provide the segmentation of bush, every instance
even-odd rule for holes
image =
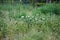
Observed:
[[[56,4],[55,14],[58,15],[60,14],[60,5],[58,4]]]
[[[56,4],[48,4],[40,8],[41,12],[45,14],[49,13],[53,13],[59,15],[60,13],[60,7]]]

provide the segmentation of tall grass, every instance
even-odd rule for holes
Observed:
[[[31,6],[27,5],[20,5],[22,4],[11,5],[5,4],[7,5],[0,5],[0,40],[60,40],[60,10],[59,12],[60,8],[58,4],[50,4],[39,7],[34,7],[30,5]]]

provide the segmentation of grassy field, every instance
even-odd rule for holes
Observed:
[[[30,5],[25,5],[17,4],[13,5],[9,4],[4,4],[6,5],[0,5],[0,40],[60,40],[60,4],[47,4],[39,7],[35,6],[37,7],[34,7]]]

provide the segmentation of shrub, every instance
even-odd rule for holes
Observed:
[[[40,8],[41,12],[45,14],[49,13],[58,14],[59,16],[60,12],[60,7],[58,5],[54,4],[48,4]]]
[[[60,5],[58,4],[56,4],[55,14],[58,15],[60,14]]]

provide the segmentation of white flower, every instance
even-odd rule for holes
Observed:
[[[26,16],[29,17],[31,16]]]
[[[30,16],[26,16],[26,18],[30,18]]]
[[[21,18],[24,18],[24,16],[21,16]]]
[[[45,20],[45,18],[42,18],[42,20]]]

